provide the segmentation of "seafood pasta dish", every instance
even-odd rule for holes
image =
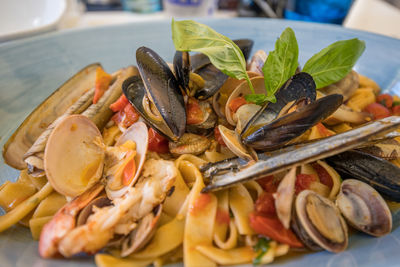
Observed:
[[[190,20],[172,21],[172,40],[176,50],[172,62],[167,62],[152,47],[135,47],[136,64],[109,73],[98,63],[90,64],[79,71],[55,91],[29,115],[3,146],[4,163],[21,171],[16,182],[6,181],[0,188],[0,205],[6,213],[0,217],[0,233],[16,224],[28,227],[39,248],[38,253],[42,258],[70,258],[94,255],[96,266],[159,266],[180,262],[189,267],[250,264],[263,265],[295,252],[308,253],[323,250],[339,254],[347,249],[351,232],[358,231],[378,238],[392,232],[392,215],[388,203],[400,201],[400,131],[400,97],[382,93],[378,83],[352,69],[368,44],[358,39],[340,40],[324,48],[300,65],[298,60],[300,52],[294,30],[287,28],[277,37],[273,51],[252,51],[254,42],[245,35],[242,39],[232,40],[207,26]]]

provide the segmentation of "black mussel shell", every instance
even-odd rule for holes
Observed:
[[[333,94],[319,99],[316,101],[297,110],[279,118],[266,125],[262,126],[244,138],[243,143],[255,149],[266,151],[278,148],[291,140],[299,136],[316,124],[332,114],[343,102],[343,97],[337,94]]]
[[[156,53],[152,50],[146,47],[139,47],[136,52],[136,59],[139,71],[143,81],[147,94],[152,100],[157,109],[160,113],[168,127],[172,131],[172,136],[168,135],[170,139],[175,140],[179,139],[183,134],[185,132],[186,120],[185,106],[183,97],[179,87],[179,84],[166,62]]]
[[[187,52],[176,51],[173,61],[173,64],[176,77],[178,82],[182,88],[182,90],[186,91],[187,93],[189,83],[190,71],[191,71],[190,58],[189,53]]]
[[[386,160],[380,158],[366,153],[355,150],[350,150],[330,157],[326,159],[327,163],[340,173],[343,178],[352,178],[357,179],[368,184],[380,193],[386,198],[400,203],[400,168]]]
[[[301,72],[294,75],[279,89],[275,95],[276,99],[276,103],[267,103],[251,118],[247,124],[243,129],[241,133],[241,137],[248,135],[248,130],[252,128],[253,125],[259,125],[261,124],[260,120],[264,124],[275,119],[278,115],[283,107],[285,107],[289,103],[301,99],[305,99],[307,103],[311,103],[315,101],[316,97],[316,85],[311,75],[305,72]]]

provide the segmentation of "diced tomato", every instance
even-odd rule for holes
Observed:
[[[117,125],[122,122],[124,115],[124,114],[123,110],[121,110],[119,111],[112,116],[111,120],[114,121],[115,124]]]
[[[266,192],[275,193],[277,190],[278,185],[276,180],[275,179],[273,175],[271,175],[258,179],[257,181]]]
[[[124,168],[123,172],[122,183],[124,186],[128,186],[132,180],[135,175],[136,169],[135,159],[131,159],[126,165]]]
[[[317,129],[321,136],[326,137],[334,135],[335,133],[326,128],[322,123],[317,123],[319,124],[316,124]]]
[[[247,104],[247,102],[244,97],[238,97],[236,98],[235,98],[230,102],[228,107],[229,107],[230,110],[234,113],[243,105]]]
[[[223,139],[219,130],[218,126],[214,128],[214,136],[216,141],[221,145],[226,146],[226,145]]]
[[[295,189],[296,194],[298,194],[302,191],[310,188],[311,183],[315,182],[317,181],[317,177],[315,175],[303,174],[299,174],[296,176]]]
[[[384,106],[378,103],[373,103],[369,105],[363,110],[373,115],[375,119],[381,119],[390,116],[390,111]]]
[[[272,193],[268,192],[264,192],[264,193],[260,195],[260,197],[256,200],[255,205],[255,210],[258,214],[266,216],[276,216],[275,201],[275,200]]]
[[[151,128],[149,128],[149,140],[148,149],[151,151],[159,153],[165,153],[169,152],[168,141],[165,137],[162,136],[153,129]]]
[[[320,181],[323,184],[327,186],[331,189],[333,186],[333,180],[331,176],[324,167],[317,163],[313,163],[312,166],[317,173]]]
[[[299,241],[295,234],[289,229],[284,228],[284,227],[280,221],[277,217],[267,217],[260,215],[256,213],[250,213],[249,217],[250,225],[257,234],[260,234],[268,237],[281,243],[287,244],[292,247],[298,248],[302,248],[303,244]]]
[[[377,97],[377,101],[375,101],[386,107],[387,108],[391,108],[393,104],[393,97],[391,95],[387,94],[382,94]]]
[[[400,105],[397,105],[393,107],[392,110],[393,115],[400,116]]]
[[[230,217],[228,212],[223,210],[219,208],[217,210],[216,218],[216,222],[220,224],[229,224],[230,220]]]
[[[133,124],[133,123],[137,122],[140,116],[140,115],[133,106],[129,103],[128,103],[123,110],[124,114],[126,115],[124,120],[123,122],[123,126],[127,128]]]
[[[186,108],[187,120],[187,124],[198,124],[202,122],[203,122],[204,115],[203,112],[200,107],[198,100],[197,100],[194,98],[190,97],[188,100],[188,102]]]
[[[125,107],[129,102],[125,95],[123,93],[116,101],[109,106],[110,109],[114,112],[120,111],[121,110],[125,108]]]
[[[102,97],[104,93],[108,88],[112,80],[112,75],[106,73],[101,67],[97,67],[96,71],[95,84],[95,95],[94,93],[93,103],[96,104],[101,97]]]
[[[201,193],[195,200],[192,206],[189,208],[189,212],[192,214],[196,214],[196,212],[200,212],[203,209],[210,203],[211,199],[211,195],[208,193]]]

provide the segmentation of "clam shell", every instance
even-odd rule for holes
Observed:
[[[121,136],[116,143],[115,146],[123,145],[126,141],[131,140],[136,143],[136,152],[135,161],[137,168],[136,173],[134,177],[128,186],[124,186],[124,187],[118,190],[112,190],[106,186],[105,188],[108,198],[113,199],[118,198],[125,194],[128,189],[134,185],[139,177],[145,161],[148,145],[148,131],[147,127],[144,123],[139,121],[131,125]]]
[[[5,144],[3,150],[3,156],[5,163],[16,169],[22,169],[26,168],[26,164],[23,160],[23,156],[33,144],[43,131],[56,119],[60,116],[86,91],[94,85],[97,66],[98,67],[102,66],[98,63],[94,63],[82,69],[62,85],[37,107],[23,122],[8,140]]]
[[[101,142],[102,138],[101,133],[93,122],[83,115],[70,115],[61,121],[54,129],[50,135],[45,149],[44,158],[44,167],[47,178],[54,189],[62,195],[73,197],[79,195],[89,188],[100,179],[103,171],[103,164],[105,156],[104,150],[98,145],[94,143],[96,141]]]

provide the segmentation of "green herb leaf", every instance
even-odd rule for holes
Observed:
[[[261,263],[262,258],[267,252],[270,247],[269,241],[270,243],[270,241],[264,238],[260,238],[258,241],[258,242],[253,248],[258,254],[255,259],[254,257],[253,264],[256,265],[260,265]]]
[[[275,44],[275,51],[270,52],[264,65],[262,69],[265,79],[264,79],[268,97],[274,96],[276,92],[289,78],[295,74],[296,69],[298,65],[298,46],[294,31],[290,28],[286,28],[283,32],[280,37]]]
[[[365,49],[365,42],[355,38],[347,40],[338,41],[330,45],[311,57],[304,66],[303,71],[309,73],[314,79],[318,89],[338,81],[344,78],[351,70]]]
[[[246,71],[246,61],[240,48],[231,40],[227,37],[215,31],[206,25],[191,20],[175,21],[173,18],[172,23],[172,38],[176,50],[181,51],[195,51],[205,54],[210,60],[213,65],[227,75],[240,80],[246,79],[249,86],[254,94],[254,89],[251,83],[248,75]]]
[[[250,95],[245,95],[245,98],[247,102],[250,102],[258,105],[262,105],[268,101],[271,102],[275,102],[276,100],[274,96],[267,97],[269,96],[262,94],[248,94]]]

